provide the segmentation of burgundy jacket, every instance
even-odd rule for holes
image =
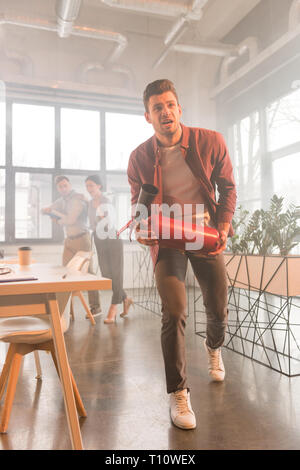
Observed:
[[[236,190],[231,160],[222,134],[207,129],[187,127],[181,124],[182,130],[181,148],[183,156],[195,176],[198,180],[207,203],[210,215],[214,223],[225,222],[230,223],[229,237],[233,232],[231,223],[236,204]],[[131,202],[133,206],[137,201],[142,183],[153,184],[159,188],[159,192],[153,204],[162,204],[162,175],[160,161],[160,148],[155,135],[135,149],[131,154],[127,171],[129,183],[131,187]],[[153,262],[155,267],[159,246],[150,247]],[[220,196],[216,202],[216,187]]]

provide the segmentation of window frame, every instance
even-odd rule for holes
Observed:
[[[238,204],[246,206],[248,202],[261,201],[261,208],[265,208],[268,204],[275,191],[273,177],[272,165],[274,161],[294,153],[300,152],[300,133],[299,136],[299,141],[287,145],[275,150],[269,150],[268,145],[268,141],[269,135],[267,117],[267,108],[273,104],[276,100],[280,100],[288,95],[293,93],[294,90],[290,90],[289,93],[284,93],[278,96],[274,99],[265,103],[257,109],[251,111],[251,113],[258,112],[259,116],[260,130],[259,128],[260,136],[261,168],[261,174],[267,178],[261,178],[261,185],[260,198],[251,198],[240,200],[238,200]],[[233,156],[235,145],[233,135],[233,127],[238,124],[250,114],[248,113],[241,113],[237,120],[228,120],[227,125],[226,133],[228,140],[231,144],[230,148],[230,152]],[[233,160],[234,171],[237,168]]]
[[[73,103],[55,99],[45,99],[17,97],[7,97],[5,105],[6,109],[6,134],[5,157],[5,165],[0,165],[0,169],[5,169],[5,221],[4,240],[0,242],[0,246],[7,244],[32,244],[41,245],[62,243],[63,235],[61,229],[54,224],[52,226],[52,237],[40,239],[36,238],[15,238],[15,175],[20,172],[29,173],[43,173],[52,175],[52,187],[53,201],[59,196],[56,190],[54,180],[55,176],[59,174],[82,176],[83,184],[85,178],[94,171],[92,170],[79,170],[75,169],[61,168],[61,132],[60,109],[66,108],[99,111],[100,117],[100,170],[94,170],[100,177],[103,184],[103,191],[106,191],[107,185],[107,177],[117,175],[126,175],[126,170],[106,170],[106,144],[105,113],[112,113],[129,114],[143,116],[142,108],[135,105],[134,109],[130,109],[130,105],[122,107],[116,106],[112,99],[112,105],[107,104],[103,105],[80,104],[76,102]],[[54,128],[55,150],[54,167],[50,168],[44,168],[24,166],[13,166],[12,161],[12,112],[13,104],[27,104],[41,106],[50,106],[54,107]],[[125,188],[120,188],[120,193],[126,193]],[[130,196],[130,188],[128,183],[128,193]]]

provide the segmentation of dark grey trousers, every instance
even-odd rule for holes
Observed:
[[[121,239],[113,239],[107,238],[102,240],[97,238],[96,234],[94,232],[94,241],[98,257],[99,266],[101,270],[102,276],[112,280],[112,289],[113,293],[111,303],[114,304],[120,304],[127,296],[127,295],[123,288],[123,267],[124,263],[123,248],[123,243]]]
[[[162,303],[162,318],[161,341],[165,368],[167,388],[168,393],[187,388],[185,346],[186,302],[185,277],[189,258],[196,278],[202,291],[207,320],[207,345],[212,348],[217,348],[223,345],[228,314],[227,307],[227,282],[226,271],[223,254],[210,258],[203,258],[186,252],[184,253],[177,250],[161,248],[159,252],[158,259],[155,269],[156,284]]]

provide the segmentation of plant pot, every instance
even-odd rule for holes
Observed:
[[[225,253],[224,256],[230,286],[245,289],[263,291],[272,294],[281,296],[292,297],[300,295],[300,284],[298,278],[300,270],[300,256],[294,255],[281,256],[279,255],[268,255],[264,256],[258,255],[237,255],[230,253]]]

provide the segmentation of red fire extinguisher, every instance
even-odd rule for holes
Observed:
[[[149,230],[153,231],[158,241],[160,246],[170,248],[187,251],[192,251],[204,253],[215,251],[220,246],[220,239],[219,232],[214,228],[207,226],[190,223],[183,219],[173,219],[162,215],[162,213],[150,215],[147,219]],[[151,212],[150,208],[153,201],[158,192],[158,188],[150,184],[144,184],[141,188],[135,211],[135,214],[129,222],[117,232],[117,238],[125,230],[129,228],[131,232],[136,224],[143,207],[146,208],[148,213]]]
[[[191,223],[182,219],[177,219],[166,217],[159,213],[148,218],[148,227],[151,228],[158,240],[160,246],[174,249],[207,253],[217,250],[220,244],[220,237],[219,233],[215,228],[203,225]]]

